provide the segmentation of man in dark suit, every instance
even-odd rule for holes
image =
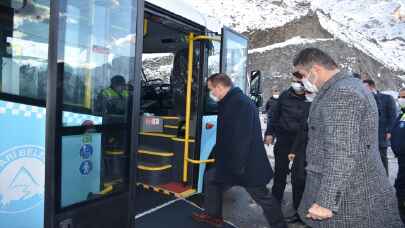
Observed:
[[[405,139],[405,88],[401,88],[399,92],[398,101],[400,108],[400,112],[394,123],[392,130],[391,147],[398,161],[398,172],[397,177],[395,183],[396,192],[398,200],[398,204],[402,219],[405,224]]]
[[[379,130],[378,134],[379,138],[379,149],[382,161],[388,176],[388,167],[387,148],[390,146],[391,130],[397,114],[396,109],[395,101],[393,97],[389,95],[381,93],[377,90],[375,82],[371,79],[368,79],[363,81],[363,82],[371,93],[372,93],[376,101],[378,109],[379,117]]]
[[[223,225],[222,212],[222,195],[225,190],[232,186],[238,185],[243,186],[251,196],[263,209],[264,214],[271,228],[287,228],[283,218],[279,202],[275,199],[269,191],[266,186],[273,176],[273,172],[265,151],[262,135],[260,121],[257,109],[252,100],[248,97],[238,88],[233,86],[231,79],[226,74],[214,74],[208,78],[208,86],[212,99],[218,101],[218,123],[216,144],[213,150],[215,161],[214,167],[208,170],[205,176],[205,198],[204,205],[205,211],[202,213],[194,213],[192,217],[195,221],[206,223],[219,228]]]

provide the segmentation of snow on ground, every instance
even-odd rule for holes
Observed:
[[[157,59],[157,60],[161,58],[167,57],[171,57],[175,56],[171,53],[146,53],[148,54],[143,54],[142,57],[142,61],[153,59]]]
[[[274,49],[281,48],[291,45],[305,44],[316,43],[314,42],[330,41],[334,39],[307,39],[297,36],[299,37],[294,37],[284,42],[271,45],[264,47],[253,49],[249,50],[249,54],[260,53],[266,52]]]

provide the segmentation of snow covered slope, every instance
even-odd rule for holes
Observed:
[[[336,37],[352,45],[361,50],[393,70],[405,70],[405,0],[191,0],[190,2],[201,11],[211,16],[217,17],[226,25],[234,27],[238,31],[242,32],[254,30],[264,30],[269,28],[280,27],[311,12],[316,12],[323,27]]]
[[[280,0],[273,0],[275,1],[267,0],[191,0],[190,3],[196,8],[206,14],[220,19],[222,23],[228,26],[231,26],[235,29],[240,32],[257,29],[264,29],[274,27],[278,27],[283,25],[306,14],[307,14],[310,5],[308,1]]]
[[[394,70],[405,69],[405,12],[405,0],[336,0],[332,1],[318,0],[312,1],[312,8],[317,11],[322,26],[337,37],[347,42],[351,43],[358,48]]]

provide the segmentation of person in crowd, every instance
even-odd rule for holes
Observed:
[[[124,77],[120,75],[116,75],[111,78],[109,87],[102,90],[98,96],[95,103],[95,111],[100,114],[104,116],[113,115],[117,115],[119,116],[124,115],[126,110],[128,97],[128,92],[126,82]]]
[[[265,108],[265,112],[268,113],[274,106],[279,97],[280,93],[279,89],[277,87],[273,87],[272,90],[272,95],[266,103]]]
[[[268,132],[268,135],[277,136],[277,140],[274,147],[275,165],[275,170],[274,183],[272,189],[272,193],[280,203],[282,202],[286,185],[286,179],[289,172],[289,161],[288,156],[292,151],[292,147],[302,129],[303,122],[307,119],[310,103],[306,101],[305,91],[300,79],[294,76],[290,88],[284,91],[281,95],[272,112],[271,127]]]
[[[396,193],[397,195],[399,208],[402,220],[405,224],[405,88],[402,88],[399,92],[398,102],[401,110],[400,113],[396,119],[393,126],[392,131],[391,143],[391,147],[394,153],[398,160],[398,168],[399,166],[397,177],[395,183]]]
[[[265,106],[265,111],[267,115],[267,126],[265,134],[265,144],[269,145],[274,143],[274,137],[275,136],[271,135],[272,121],[272,112],[279,98],[280,92],[278,88],[274,87],[273,87],[272,91],[272,95],[270,99],[267,102]]]
[[[293,163],[291,169],[291,178],[293,197],[293,205],[295,210],[298,211],[299,204],[300,204],[305,187],[306,171],[305,172],[306,160],[306,154],[307,136],[308,128],[307,123],[309,112],[310,104],[313,100],[313,93],[305,92],[306,99],[307,105],[304,110],[304,115],[301,119],[301,125],[293,143],[292,148],[288,156],[289,161]],[[301,218],[297,215],[293,218],[297,219],[291,219],[291,222],[298,222],[302,223]],[[295,78],[298,79],[301,75],[296,75]],[[300,83],[304,90],[304,86]]]
[[[264,214],[271,228],[287,228],[284,220],[279,202],[275,199],[269,191],[266,186],[273,176],[273,172],[264,147],[259,116],[258,111],[253,101],[242,92],[238,87],[234,87],[230,78],[225,74],[214,74],[208,78],[208,87],[213,98],[218,101],[218,123],[216,144],[213,150],[215,161],[214,166],[209,169],[205,175],[205,196],[204,205],[205,211],[201,213],[195,213],[191,215],[195,221],[208,224],[215,227],[222,227],[224,222],[222,216],[222,198],[223,192],[231,186],[238,185],[243,186],[251,196],[263,209]]]
[[[393,97],[389,95],[379,92],[376,88],[375,82],[371,79],[362,80],[364,84],[373,95],[376,101],[378,109],[379,117],[378,125],[379,127],[379,139],[378,137],[380,156],[381,154],[381,159],[388,175],[388,165],[387,150],[390,145],[391,129],[394,122],[397,114],[395,101]]]
[[[394,190],[390,183],[380,159],[378,148],[378,111],[375,99],[366,89],[360,80],[354,78],[351,73],[339,69],[337,64],[329,55],[317,48],[306,48],[298,53],[294,59],[293,64],[297,74],[302,75],[302,81],[307,91],[318,93],[311,105],[308,126],[308,143],[306,152],[307,174],[304,194],[299,209],[299,214],[306,224],[314,228],[347,227],[379,228],[383,227],[398,228],[403,226],[399,216]]]

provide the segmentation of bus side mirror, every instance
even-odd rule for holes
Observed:
[[[250,79],[250,84],[249,82],[250,88],[250,95],[252,99],[256,104],[257,107],[261,107],[263,102],[262,96],[261,83],[261,71],[259,70],[253,70],[255,71],[251,71],[249,81]]]

